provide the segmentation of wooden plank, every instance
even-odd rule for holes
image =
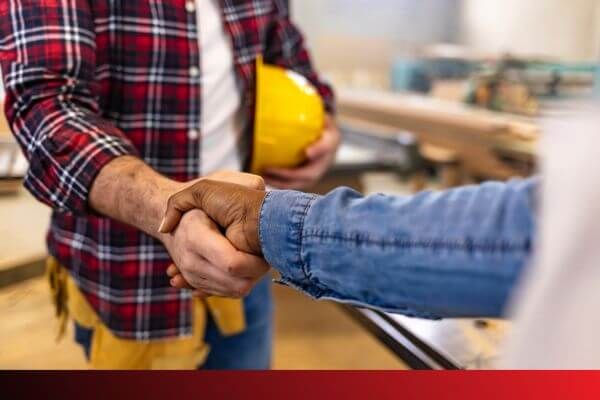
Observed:
[[[455,149],[461,149],[463,145],[483,147],[513,153],[528,158],[534,158],[537,152],[537,144],[540,132],[538,126],[529,119],[481,110],[477,110],[461,104],[422,96],[401,94],[377,91],[343,89],[338,91],[338,108],[341,118],[354,121],[361,120],[395,129],[407,130],[418,136],[421,140]]]

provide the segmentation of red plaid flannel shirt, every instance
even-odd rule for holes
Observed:
[[[170,288],[164,272],[170,261],[168,253],[160,242],[131,227],[91,213],[86,204],[92,181],[103,166],[116,157],[129,154],[137,155],[159,172],[181,181],[197,178],[200,170],[198,135],[190,135],[189,131],[200,130],[201,77],[193,72],[200,64],[195,11],[182,0],[1,0],[0,5],[0,60],[6,93],[6,115],[18,140],[31,164],[24,185],[40,200],[54,208],[48,239],[50,253],[69,269],[90,303],[109,328],[120,337],[142,340],[186,335],[191,332],[190,294]],[[290,21],[288,2],[284,0],[220,0],[226,31],[231,35],[239,88],[250,113],[253,109],[255,68],[254,59],[261,53],[267,62],[290,68],[304,75],[316,85],[330,110],[334,98],[329,87],[321,82],[313,70],[300,33]]]

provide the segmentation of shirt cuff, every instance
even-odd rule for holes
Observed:
[[[261,209],[259,223],[259,235],[263,254],[268,263],[279,271],[284,281],[291,281],[300,284],[309,283],[309,278],[305,270],[301,252],[303,239],[302,235],[305,218],[310,207],[318,196],[294,191],[272,191],[267,193]]]
[[[88,201],[92,185],[98,174],[108,163],[116,158],[127,155],[137,156],[138,152],[128,139],[121,134],[117,129],[88,120],[92,128],[105,133],[101,136],[91,135],[78,126],[66,125],[60,134],[39,146],[46,149],[52,149],[51,155],[47,157],[30,157],[30,166],[24,184],[32,193],[37,194],[39,199],[59,212],[70,212],[77,215],[83,215],[93,213]],[[40,189],[45,185],[53,188],[52,194]]]

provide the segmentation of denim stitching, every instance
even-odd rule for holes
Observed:
[[[264,242],[264,239],[262,221],[264,221],[264,212],[265,214],[264,205],[266,204],[272,193],[270,191],[266,193],[266,194],[261,205],[259,219],[259,238],[261,246],[261,250],[262,250],[262,246]]]
[[[430,239],[398,239],[386,240],[374,239],[361,234],[349,235],[342,235],[316,231],[304,233],[304,238],[330,239],[343,242],[352,243],[358,246],[363,245],[384,247],[393,247],[405,249],[423,249],[446,250],[460,250],[471,253],[478,251],[483,252],[492,253],[496,252],[503,253],[513,253],[524,252],[529,253],[531,249],[531,243],[528,238],[519,244],[503,240],[490,242],[480,241],[478,242],[470,239],[460,240]]]
[[[315,195],[311,195],[306,204],[301,216],[299,233],[300,237],[300,244],[298,247],[298,258],[300,261],[302,270],[307,280],[310,281],[311,279],[311,274],[309,269],[302,256],[304,247],[304,224],[309,210],[312,205],[318,196]]]

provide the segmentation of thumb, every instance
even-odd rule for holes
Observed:
[[[227,227],[231,222],[234,216],[229,213],[235,204],[230,194],[232,188],[245,189],[243,186],[234,184],[203,179],[196,183],[171,196],[168,201],[164,217],[159,228],[159,233],[168,233],[173,231],[178,224],[185,213],[193,209],[201,209],[220,226]]]
[[[208,175],[205,179],[213,181],[220,181],[239,185],[244,186],[250,189],[260,190],[264,191],[266,189],[264,179],[260,176],[252,174],[240,172],[230,171],[219,171],[212,174]]]
[[[193,186],[181,191],[171,196],[168,201],[164,217],[158,229],[159,233],[171,233],[179,223],[184,213],[190,210],[201,207],[197,203],[194,194]]]

